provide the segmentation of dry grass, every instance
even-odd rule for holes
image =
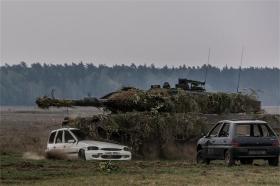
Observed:
[[[74,117],[79,116],[83,117],[98,113],[100,113],[100,110],[93,108],[62,108],[58,109],[54,108],[46,110],[44,110],[32,107],[0,107],[0,146],[1,152],[35,152],[40,154],[44,154],[45,149],[48,138],[50,131],[61,127],[61,124],[64,119],[64,117],[69,116]]]
[[[60,114],[56,113],[47,113],[49,114],[38,112],[26,112],[8,111],[6,112],[1,110],[0,142],[0,146],[1,152],[30,152],[28,151],[34,152],[43,153],[45,149],[47,140],[49,133],[52,129],[60,127],[60,122],[63,120],[64,116]]]
[[[280,185],[280,171],[279,167],[271,167],[262,161],[258,161],[253,165],[239,165],[231,167],[227,167],[220,161],[214,162],[209,165],[197,165],[190,161],[139,161],[117,162],[111,162],[113,169],[109,171],[102,169],[103,162],[95,161],[81,161],[59,160],[24,160],[20,155],[11,154],[1,155],[1,184],[26,185],[99,185],[185,185]]]

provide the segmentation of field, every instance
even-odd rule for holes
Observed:
[[[112,166],[107,166],[102,162],[93,162],[62,160],[24,160],[21,155],[13,154],[1,154],[1,180],[2,184],[41,185],[259,185],[280,185],[280,171],[279,167],[270,167],[262,162],[257,162],[257,164],[250,166],[242,166],[238,165],[233,167],[225,167],[223,163],[218,161],[213,164],[196,166],[193,162],[187,161],[142,161],[120,162],[112,162]]]
[[[48,135],[51,130],[60,127],[61,122],[65,116],[85,116],[94,113],[100,113],[103,111],[94,108],[84,109],[60,109],[40,110],[32,108],[16,107],[18,108],[11,107],[9,108],[1,108],[0,143],[1,155],[0,153],[1,163],[1,185],[9,184],[20,185],[280,185],[280,168],[267,166],[267,162],[261,161],[257,161],[252,165],[248,166],[238,164],[232,167],[225,167],[222,161],[218,161],[214,162],[209,165],[196,165],[194,162],[194,156],[187,160],[173,161],[143,161],[135,160],[128,162],[113,162],[110,164],[102,162],[90,162],[67,160],[50,160],[43,157]]]

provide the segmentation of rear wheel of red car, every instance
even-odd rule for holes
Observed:
[[[278,166],[279,164],[279,158],[278,157],[276,158],[272,158],[268,160],[270,166]]]
[[[203,164],[204,163],[208,165],[210,162],[210,160],[203,157],[203,150],[199,150],[198,152],[197,150],[197,154],[196,158],[197,164]]]
[[[231,166],[235,164],[235,160],[233,159],[232,155],[228,149],[225,153],[224,157],[225,161],[225,163],[227,166]]]
[[[86,160],[85,154],[85,150],[84,149],[80,149],[78,155],[79,159],[84,160]]]
[[[242,159],[241,158],[240,163],[246,165],[251,165],[253,163],[253,159]]]

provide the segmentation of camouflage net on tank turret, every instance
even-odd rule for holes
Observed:
[[[47,108],[51,106],[61,107],[66,106],[66,107],[73,106],[89,106],[104,107],[113,112],[113,113],[139,111],[141,112],[146,111],[158,112],[181,113],[187,113],[189,112],[211,114],[232,113],[245,113],[260,112],[260,102],[255,97],[238,93],[220,93],[198,92],[192,92],[179,89],[172,89],[156,88],[146,91],[130,87],[128,88],[124,88],[118,91],[110,93],[100,99],[92,98],[86,98],[82,100],[64,100],[54,99],[47,97],[41,97],[36,100],[37,105],[41,108]]]

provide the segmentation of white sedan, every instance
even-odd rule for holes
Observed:
[[[86,136],[78,129],[74,128],[60,128],[62,129],[53,130],[50,134],[49,138],[46,152],[60,152],[66,154],[68,158],[79,158],[85,160],[131,160],[131,154],[130,149],[126,146],[110,143],[91,140],[86,140]]]

